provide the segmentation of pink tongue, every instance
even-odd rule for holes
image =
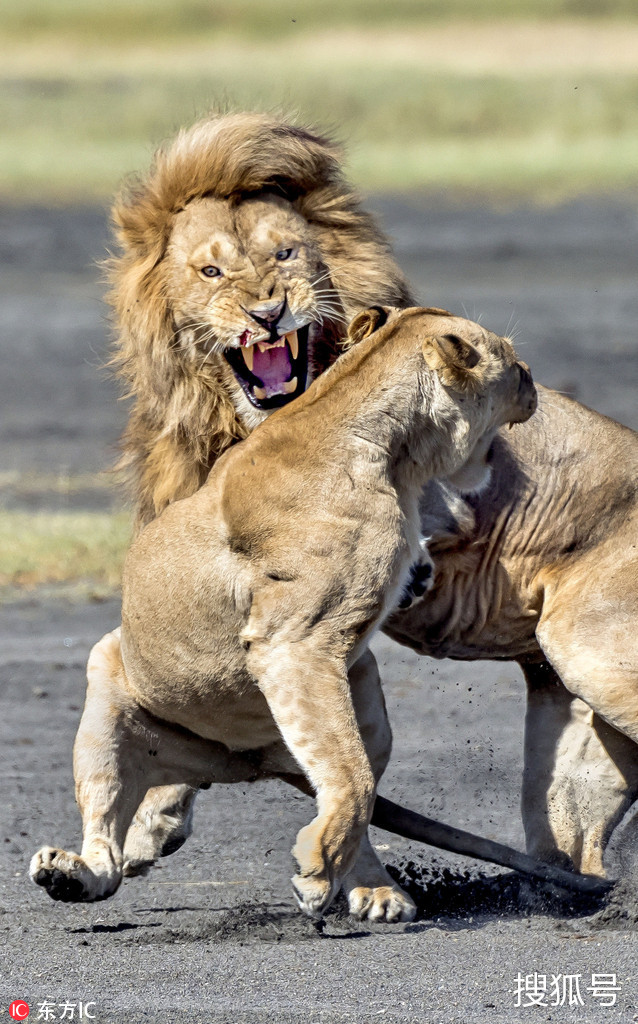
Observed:
[[[292,366],[290,360],[288,347],[286,343],[281,347],[273,347],[261,352],[256,344],[254,348],[254,358],[252,370],[253,374],[260,379],[267,389],[272,389],[290,379],[292,375]]]

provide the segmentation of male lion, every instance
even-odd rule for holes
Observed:
[[[414,301],[387,245],[342,178],[336,149],[329,140],[261,114],[238,114],[202,121],[161,152],[151,173],[116,204],[114,215],[124,253],[110,264],[119,326],[119,362],[135,403],[124,440],[123,462],[131,471],[138,523],[147,522],[171,501],[195,492],[218,454],[262,420],[273,405],[287,403],[313,377],[332,361],[344,318],[377,301],[405,307]],[[433,534],[437,565],[434,594],[389,624],[392,635],[426,654],[468,659],[500,657],[521,662],[528,682],[523,815],[529,849],[553,861],[570,860],[575,868],[603,874],[603,853],[612,830],[638,793],[635,744],[605,723],[560,680],[536,637],[544,590],[537,585],[540,570],[579,566],[579,554],[593,550],[588,523],[595,524],[594,535],[618,537],[613,500],[604,494],[618,495],[621,509],[630,507],[635,486],[634,457],[616,460],[608,478],[607,444],[634,447],[633,437],[605,419],[542,388],[539,413],[525,431],[502,434],[491,453],[492,484],[473,496],[432,482],[422,501],[424,535]],[[129,873],[182,844],[191,826],[193,791],[186,787],[150,792],[132,826],[127,844]],[[599,576],[588,569],[576,579],[588,589]],[[632,546],[617,550],[614,561],[627,562]],[[607,626],[589,631],[595,645]],[[521,555],[534,551],[534,567]]]
[[[528,368],[517,361],[511,344],[472,323],[435,310],[409,309],[389,317],[390,309],[375,308],[356,317],[351,331],[358,341],[293,404],[284,407],[215,463],[205,484],[191,497],[175,502],[139,534],[128,555],[124,573],[121,639],[112,636],[105,666],[102,640],[75,746],[76,787],[84,824],[82,856],[47,847],[33,857],[31,876],[59,899],[103,899],[115,892],[122,878],[124,837],[149,785],[245,780],[252,775],[307,778],[316,794],[317,816],[298,836],[294,851],[299,870],[292,883],[301,909],[320,917],[342,884],[359,912],[362,860],[367,888],[374,854],[366,836],[378,784],[390,754],[390,734],[380,689],[362,669],[370,637],[397,602],[420,548],[419,497],[428,478],[453,474],[470,461],[478,441],[491,439],[500,424],[526,421],[535,410],[536,394]],[[416,908],[377,864],[377,888],[385,884],[387,905],[376,914],[391,920],[410,920]],[[307,459],[307,438],[313,438],[313,459]],[[236,754],[250,750],[248,768]]]
[[[414,302],[384,240],[341,176],[337,150],[329,140],[263,115],[239,114],[202,121],[162,151],[148,177],[126,192],[113,211],[123,252],[110,265],[119,330],[118,361],[134,403],[124,442],[123,464],[130,470],[138,524],[145,524],[170,502],[196,492],[217,457],[238,438],[244,438],[274,403],[285,404],[334,358],[343,319],[378,301],[404,307]],[[535,579],[543,567],[577,569],[579,552],[590,556],[589,521],[596,536],[616,536],[617,519],[611,512],[616,489],[627,508],[635,485],[635,456],[613,462],[612,501],[606,501],[601,481],[607,471],[606,438],[615,451],[619,434],[632,451],[636,440],[608,421],[541,388],[540,411],[523,430],[502,433],[492,449],[490,486],[469,497],[456,488],[430,483],[422,500],[423,534],[433,533],[436,568],[434,595],[391,620],[393,635],[424,653],[469,659],[497,657],[522,661],[529,685],[523,812],[529,848],[554,861],[568,856],[576,868],[603,874],[602,855],[612,829],[638,792],[635,745],[601,719],[561,684],[536,639],[544,590],[530,586],[526,551],[535,553]],[[195,788],[186,784],[151,788],[139,808],[125,842],[125,874],[141,872],[159,856],[178,849],[190,832]],[[576,579],[594,595],[600,574],[587,566]],[[266,380],[249,370],[243,350],[251,347]],[[377,904],[374,883],[360,905],[384,906],[383,886]],[[606,634],[606,625],[591,630],[592,642]],[[309,373],[297,372],[297,359],[307,362]],[[622,548],[614,556],[624,561],[632,548]],[[367,672],[376,674],[374,659],[368,654]],[[572,508],[578,508],[577,529],[571,527]],[[103,654],[107,658],[114,642],[109,634]],[[285,389],[296,376],[295,392]]]
[[[523,810],[528,852],[544,860],[571,865],[579,871],[604,876],[603,854],[612,832],[638,793],[638,434],[553,391],[538,386],[538,412],[524,430],[499,433],[490,451],[490,482],[478,493],[468,494],[441,484],[427,485],[421,498],[421,521],[436,568],[435,582],[426,600],[392,617],[384,626],[390,636],[426,655],[464,660],[497,659],[517,660],[528,683]]]

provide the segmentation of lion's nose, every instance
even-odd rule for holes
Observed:
[[[285,299],[280,302],[275,304],[264,304],[258,307],[246,311],[250,317],[254,320],[261,326],[269,330],[277,323],[282,316],[285,304]]]

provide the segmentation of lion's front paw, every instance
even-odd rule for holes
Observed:
[[[351,889],[348,893],[348,901],[350,913],[359,920],[382,921],[395,923],[412,921],[416,913],[416,906],[409,896],[396,885],[385,885],[372,888],[361,886]]]
[[[55,848],[44,847],[31,858],[30,875],[35,884],[44,887],[53,900],[65,902],[84,902],[105,899],[117,889],[121,877],[98,876],[94,873],[79,855]]]
[[[336,880],[331,883],[326,877],[307,876],[295,875],[292,880],[293,889],[300,909],[306,914],[314,919],[321,919],[334,898],[340,887],[340,883]]]

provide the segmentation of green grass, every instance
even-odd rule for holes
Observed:
[[[65,202],[111,195],[125,174],[145,169],[157,144],[212,107],[229,106],[297,111],[305,121],[336,130],[349,145],[349,172],[363,188],[441,188],[512,194],[539,199],[636,186],[638,179],[635,140],[638,126],[638,10],[635,0],[392,0],[88,0],[4,0],[0,27],[3,61],[0,71],[0,197]]]
[[[289,0],[156,0],[5,0],[2,9],[2,30],[5,35],[20,37],[25,35],[58,34],[85,40],[96,38],[120,43],[125,40],[139,39],[145,41],[181,37],[200,38],[205,33],[273,39],[332,26],[337,29],[346,26],[426,25],[437,20],[464,19],[477,20],[576,17],[580,18],[637,17],[635,0],[391,0]]]
[[[5,0],[0,28],[4,59],[0,72],[0,198],[64,202],[110,196],[124,175],[147,168],[154,146],[212,107],[241,107],[297,111],[303,120],[337,132],[348,144],[349,173],[363,189],[422,188],[462,190],[545,199],[638,185],[638,118],[638,11],[634,0],[394,0],[204,0]]]
[[[123,512],[113,514],[81,512],[37,514],[0,510],[0,593],[17,588],[28,588],[58,584],[89,584],[101,594],[116,590],[119,585],[124,556],[131,534],[130,516]]]
[[[230,57],[205,75],[182,68],[176,73],[13,81],[0,95],[0,118],[4,127],[0,142],[0,179],[5,196],[69,201],[110,195],[126,172],[148,166],[154,145],[219,101],[231,106],[298,109],[307,120],[336,129],[348,142],[349,173],[364,188],[428,188],[473,189],[548,198],[638,185],[638,75],[624,74],[510,76],[430,73],[426,67],[405,66],[399,75],[393,63],[370,66],[354,59],[346,69],[331,62],[330,54],[306,69],[301,80],[293,67],[282,67],[275,82],[270,73],[270,56],[259,51],[239,72]]]

